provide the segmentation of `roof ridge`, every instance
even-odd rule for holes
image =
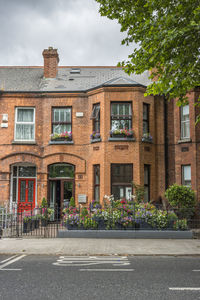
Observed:
[[[122,67],[114,66],[58,66],[58,68],[109,68],[122,69]],[[44,68],[44,66],[0,66],[0,68]]]

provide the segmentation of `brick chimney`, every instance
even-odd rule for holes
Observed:
[[[48,49],[44,49],[42,55],[43,53],[44,61],[44,77],[47,78],[56,78],[58,65],[59,61],[59,57],[57,51],[57,49],[53,49],[53,47],[49,47]]]

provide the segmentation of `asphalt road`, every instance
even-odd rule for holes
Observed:
[[[191,299],[195,300],[200,298],[200,257],[128,257],[106,256],[94,257],[40,256],[32,256],[20,255],[12,256],[0,255],[0,299],[5,300],[30,300],[63,299],[67,300],[110,299],[134,299],[138,300],[143,299],[153,300],[162,299],[179,299],[184,300]]]

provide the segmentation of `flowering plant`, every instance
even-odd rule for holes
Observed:
[[[152,142],[153,139],[151,135],[149,134],[151,133],[144,133],[142,137],[142,141],[146,141],[147,140],[151,142]]]
[[[114,129],[110,130],[110,136],[119,135],[121,135],[127,137],[132,137],[133,135],[133,130],[131,129]]]
[[[91,135],[90,134],[90,139],[99,139],[101,137],[99,132],[93,131]]]
[[[63,132],[59,134],[60,133],[55,133],[51,134],[51,140],[52,140],[61,139],[59,138],[65,139],[71,141],[72,139],[72,132],[70,131],[65,131]]]

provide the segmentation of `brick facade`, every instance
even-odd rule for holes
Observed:
[[[75,203],[78,204],[78,195],[87,195],[87,205],[94,199],[94,178],[93,169],[94,165],[100,165],[100,203],[105,195],[111,195],[111,164],[133,164],[133,181],[137,184],[144,185],[144,165],[150,165],[150,199],[156,201],[164,195],[167,183],[169,185],[175,182],[181,185],[181,164],[191,164],[192,172],[192,187],[200,194],[199,186],[200,174],[200,150],[198,146],[200,138],[199,125],[195,127],[194,120],[198,112],[194,105],[200,90],[189,93],[190,101],[190,121],[191,141],[186,143],[180,142],[180,116],[179,109],[174,102],[167,103],[167,120],[165,120],[166,106],[163,97],[155,96],[144,97],[145,87],[141,85],[131,86],[127,85],[97,87],[87,91],[63,92],[50,91],[30,92],[2,91],[0,95],[0,119],[4,113],[8,115],[8,122],[1,120],[2,124],[6,122],[9,126],[0,128],[0,184],[1,188],[0,203],[12,200],[11,185],[12,165],[36,165],[36,199],[39,206],[43,197],[49,198],[49,166],[58,163],[64,163],[74,165],[75,169],[74,188]],[[135,140],[110,140],[111,118],[111,102],[130,102],[132,107],[132,126]],[[62,144],[50,143],[52,130],[52,111],[53,107],[72,107],[72,134],[73,144]],[[30,107],[35,108],[35,142],[16,142],[14,137],[16,117],[15,112],[17,107]],[[59,69],[58,64],[59,58],[56,50],[51,48],[43,51],[44,61],[44,78],[55,78]],[[93,121],[90,117],[95,103],[100,103],[100,127],[101,141],[91,144],[90,135],[93,130]],[[143,103],[149,104],[149,131],[153,138],[153,143],[142,142],[143,130]],[[188,148],[184,153],[183,147]],[[166,133],[168,141],[166,145]]]

